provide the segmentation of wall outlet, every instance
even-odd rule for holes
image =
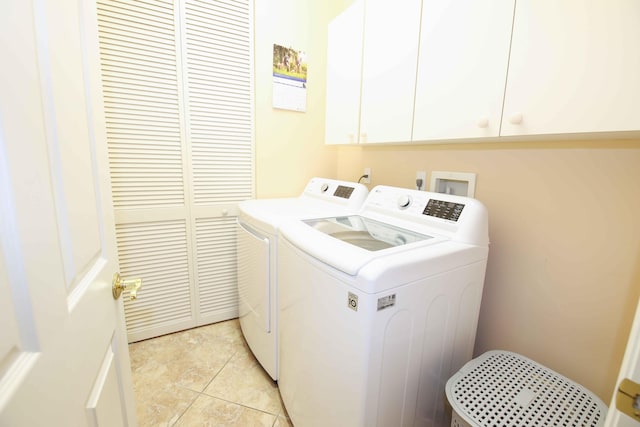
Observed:
[[[363,177],[361,182],[365,184],[370,184],[371,180],[371,168],[364,168],[363,176],[364,175],[367,177]]]
[[[420,190],[424,190],[426,185],[426,172],[424,171],[418,171],[416,174],[416,180],[415,184],[417,189]]]

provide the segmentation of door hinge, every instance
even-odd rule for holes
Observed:
[[[618,388],[616,395],[616,408],[637,421],[640,421],[640,384],[634,382],[629,379],[623,379]]]

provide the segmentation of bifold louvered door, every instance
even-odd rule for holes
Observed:
[[[125,301],[129,340],[134,341],[237,316],[235,248],[235,218],[238,201],[253,197],[253,45],[252,2],[248,0],[205,1],[187,0],[153,0],[139,1],[98,0],[102,74],[120,265],[124,277],[143,277],[143,287],[136,301]]]

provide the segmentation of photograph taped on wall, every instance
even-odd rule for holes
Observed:
[[[273,44],[273,108],[292,110],[302,112],[306,112],[307,80],[307,73],[306,52]]]

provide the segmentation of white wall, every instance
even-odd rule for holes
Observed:
[[[414,185],[416,171],[446,170],[477,173],[476,197],[488,206],[490,221],[490,252],[475,349],[476,356],[492,348],[519,352],[586,386],[608,403],[614,387],[640,290],[640,140],[628,141],[599,140],[584,142],[543,142],[463,145],[371,147],[342,147],[339,152],[338,178],[346,179],[364,167],[372,167],[372,186],[379,184],[410,187]]]
[[[327,23],[344,8],[343,1],[255,0],[255,41],[256,61],[255,65],[256,107],[256,194],[258,198],[292,196],[299,195],[307,181],[313,176],[336,177],[337,148],[324,145],[325,84]],[[274,43],[307,52],[308,67],[307,109],[305,113],[272,108],[272,51]]]

